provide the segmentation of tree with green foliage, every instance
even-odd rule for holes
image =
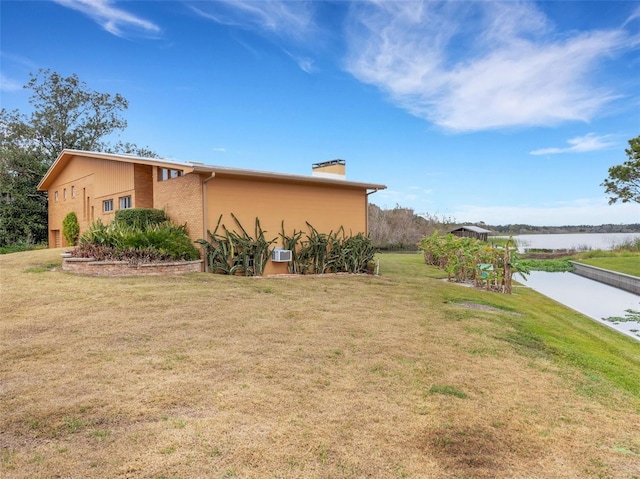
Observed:
[[[19,244],[35,244],[47,242],[47,193],[37,191],[37,186],[52,163],[63,149],[71,149],[120,153],[131,153],[147,157],[158,156],[147,148],[138,148],[135,144],[118,142],[111,145],[103,140],[113,133],[124,130],[128,124],[121,113],[128,108],[128,101],[119,94],[100,93],[92,90],[74,74],[68,77],[63,77],[57,73],[40,69],[24,87],[32,92],[30,100],[33,109],[29,115],[16,111],[0,110],[0,246]]]
[[[62,224],[63,228],[63,234],[65,238],[67,245],[71,246],[76,244],[79,236],[80,229],[78,220],[75,212],[70,212],[65,217]]]
[[[608,171],[610,176],[600,185],[605,187],[605,194],[612,195],[609,199],[609,204],[615,204],[619,199],[623,203],[631,202],[640,203],[640,135],[629,140],[630,149],[624,149],[628,159],[623,164],[612,166]]]

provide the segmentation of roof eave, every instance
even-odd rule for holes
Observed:
[[[66,149],[60,153],[36,188],[40,191],[48,190],[59,169],[74,156],[83,156],[93,158],[164,167],[171,166],[180,168],[186,173],[217,174],[235,177],[270,179],[276,181],[282,181],[312,184],[323,184],[344,187],[357,188],[376,191],[387,189],[386,185],[350,181],[339,179],[269,172],[208,165],[197,163],[187,163],[160,159],[139,157],[132,155],[93,152],[80,150]]]
[[[154,166],[175,166],[181,168],[187,173],[194,171],[194,166],[186,163],[170,161],[159,159],[140,157],[133,155],[105,153],[70,149],[65,149],[59,155],[53,163],[36,188],[40,191],[47,191],[58,170],[75,156],[83,156],[98,159],[121,161],[121,162],[142,164]]]
[[[269,179],[277,181],[299,182],[301,183],[322,184],[376,190],[383,190],[387,188],[386,185],[360,182],[356,182],[340,179],[280,173],[268,172],[256,170],[247,170],[213,166],[205,167],[195,167],[195,171],[212,172],[221,175],[236,177]]]

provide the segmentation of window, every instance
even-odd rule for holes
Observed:
[[[113,199],[103,200],[103,212],[112,212],[114,208],[113,201]]]
[[[127,196],[123,197],[119,197],[119,208],[122,209],[127,209],[131,208],[131,196]]]
[[[164,168],[159,168],[158,177],[158,181],[164,181],[175,178],[185,175],[183,170]]]
[[[54,196],[55,201],[57,202],[59,199],[59,195],[58,191],[55,191]]]
[[[71,186],[71,197],[74,198],[75,196],[75,186]]]
[[[67,198],[67,190],[65,187],[63,190],[63,199],[66,200]]]

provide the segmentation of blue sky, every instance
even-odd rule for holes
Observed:
[[[1,1],[1,103],[4,108],[29,112],[28,91],[21,88],[38,69],[47,68],[66,76],[75,73],[93,90],[122,94],[131,104],[125,115],[129,126],[119,139],[154,149],[164,158],[295,174],[310,174],[312,163],[339,158],[346,160],[349,180],[387,184],[388,189],[371,195],[371,202],[388,209],[397,205],[463,222],[548,225],[640,223],[640,204],[608,205],[601,185],[609,167],[626,161],[627,140],[640,135],[640,1],[602,1],[494,2],[488,1],[410,2],[358,1],[311,2],[46,0]]]

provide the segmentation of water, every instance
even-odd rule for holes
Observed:
[[[553,273],[538,271],[532,271],[525,281],[518,278],[519,282],[550,298],[555,300],[593,319],[635,339],[640,341],[640,322],[623,322],[616,324],[602,319],[614,316],[625,317],[625,309],[640,310],[640,296],[571,273]]]
[[[514,236],[518,244],[520,253],[528,249],[569,249],[584,250],[595,249],[610,250],[617,246],[640,238],[640,233],[588,233],[580,234],[527,234]]]
[[[610,317],[625,317],[625,309],[640,310],[640,296],[570,273],[551,273],[539,271],[533,271],[522,284],[530,287],[540,293],[626,335],[640,341],[640,322],[623,322],[616,324],[602,319]],[[596,249],[611,250],[616,246],[640,239],[640,233],[580,233],[576,234],[531,234],[514,236],[518,244],[519,251],[524,252],[529,249],[570,250],[592,250]]]

